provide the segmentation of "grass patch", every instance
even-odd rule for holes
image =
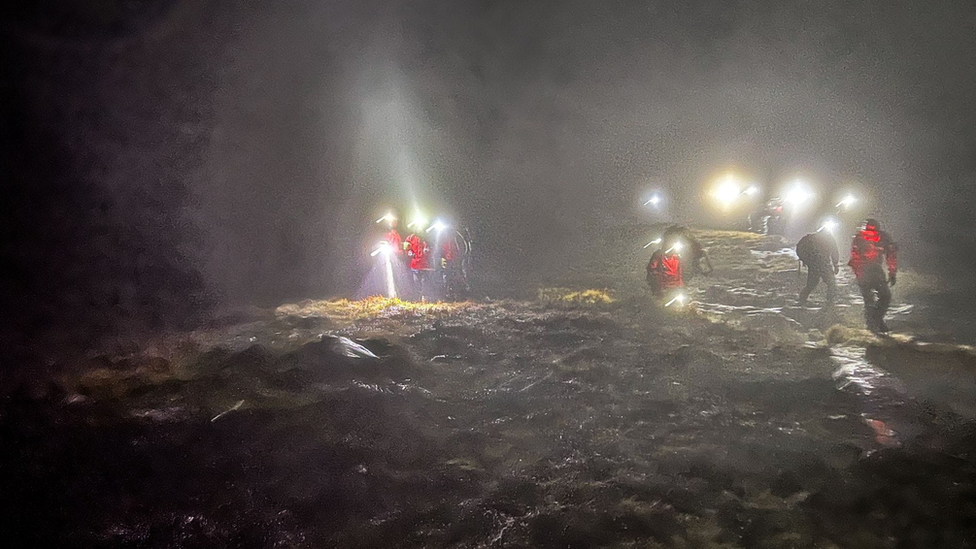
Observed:
[[[388,298],[380,296],[374,296],[359,300],[351,300],[343,299],[331,301],[323,300],[308,300],[295,304],[286,304],[278,307],[275,311],[275,316],[279,318],[291,317],[325,317],[340,321],[351,321],[385,317],[419,316],[448,314],[471,307],[473,304],[469,302],[417,302],[405,301],[398,298]]]
[[[561,304],[566,305],[609,305],[617,302],[610,290],[604,289],[596,289],[576,290],[560,287],[547,287],[538,289],[538,299],[547,304],[557,305]]]

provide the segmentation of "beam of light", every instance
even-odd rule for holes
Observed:
[[[388,212],[374,222],[378,224],[385,221],[395,221],[397,218],[391,213],[393,212]]]
[[[840,207],[849,208],[858,201],[852,194],[847,194],[841,201],[836,204],[835,208],[842,208]]]
[[[784,202],[788,203],[796,207],[798,207],[804,204],[814,197],[814,195],[806,186],[802,181],[796,181],[785,194],[784,198]]]
[[[683,293],[679,293],[679,294],[665,304],[665,307],[669,307],[673,304],[677,303],[679,306],[684,305],[687,299]]]
[[[662,240],[661,238],[657,238],[644,245],[642,249],[645,249],[653,245],[661,244]]]
[[[411,221],[407,226],[407,228],[413,228],[422,229],[427,225],[427,220],[425,216],[417,211],[413,217]]]
[[[741,192],[745,195],[752,196],[758,194],[760,191],[759,187],[755,185],[751,185]]]
[[[381,254],[381,259],[384,263],[387,291],[387,297],[393,299],[397,297],[395,282],[392,264],[393,246],[387,241],[381,241],[370,254],[373,258]]]
[[[388,257],[392,252],[393,246],[389,242],[384,240],[385,241],[380,241],[371,253],[371,258],[381,254]]]
[[[827,218],[829,219],[824,220],[821,226],[817,232],[825,230],[832,233],[839,227],[838,221],[832,218]]]
[[[428,228],[426,232],[429,232],[433,230],[438,234],[439,234],[448,228],[447,224],[440,220],[435,220],[435,222]]]
[[[660,205],[662,201],[662,197],[659,193],[655,192],[650,199],[646,201],[643,205],[646,206],[650,205],[656,207]]]
[[[387,285],[387,297],[391,299],[397,298],[391,255],[386,253],[383,260],[385,264],[386,279]]]
[[[736,177],[732,175],[726,175],[719,183],[712,194],[719,202],[725,206],[729,206],[739,197],[742,192],[741,187]]]
[[[683,245],[679,240],[668,249],[664,252],[666,254],[671,252],[672,251],[679,253],[683,250]]]

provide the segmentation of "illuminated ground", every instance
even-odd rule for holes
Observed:
[[[879,340],[860,330],[857,301],[846,292],[836,312],[798,308],[790,304],[799,286],[794,263],[778,241],[740,233],[703,233],[718,269],[713,278],[694,281],[695,307],[681,312],[655,307],[640,284],[645,253],[630,244],[580,251],[587,260],[533,275],[533,299],[421,305],[378,299],[363,302],[307,302],[254,313],[224,327],[162,338],[129,357],[99,357],[71,368],[58,385],[7,400],[0,414],[5,499],[20,503],[4,516],[5,528],[67,547],[546,547],[807,548],[972,547],[976,538],[976,494],[971,399],[964,382],[976,365],[969,350]],[[899,306],[891,325],[903,330],[919,327],[911,307]],[[926,281],[907,274],[902,296],[926,291]],[[608,236],[607,242],[638,242],[646,230]],[[931,381],[955,382],[954,393]]]

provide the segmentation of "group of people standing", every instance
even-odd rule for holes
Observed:
[[[891,300],[891,289],[897,281],[897,246],[889,234],[881,229],[880,224],[876,219],[867,219],[852,238],[849,263],[864,301],[866,326],[873,332],[884,333],[889,331],[884,319]],[[689,258],[692,272],[706,274],[712,270],[711,263],[704,249],[687,228],[675,225],[667,229],[661,239],[659,248],[652,255],[647,265],[647,282],[654,294],[663,298],[685,286],[683,258]],[[838,244],[829,230],[822,228],[816,232],[805,235],[797,242],[796,253],[799,261],[808,268],[807,282],[798,297],[799,305],[805,305],[811,293],[822,281],[826,288],[826,303],[831,306],[836,294],[836,276],[840,270]],[[703,270],[703,262],[709,271]]]
[[[389,248],[390,257],[400,293],[407,299],[425,301],[433,298],[454,300],[465,298],[469,292],[468,277],[471,253],[471,239],[467,229],[457,229],[440,222],[415,221],[407,227],[413,231],[404,236],[400,234],[398,218],[391,212],[378,220],[386,225],[383,240]]]

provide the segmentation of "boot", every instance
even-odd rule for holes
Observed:
[[[874,307],[865,307],[865,316],[866,328],[870,331],[874,333],[880,333],[880,328],[879,319],[876,311]]]
[[[877,327],[877,333],[887,334],[890,330],[886,324],[883,318],[878,318],[876,325]]]

